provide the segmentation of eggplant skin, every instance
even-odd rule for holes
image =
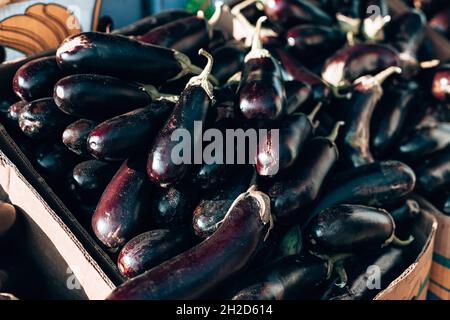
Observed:
[[[353,252],[363,250],[379,249],[390,243],[395,231],[395,224],[393,219],[386,210],[358,205],[338,205],[326,209],[322,211],[309,223],[306,233],[307,243],[313,252],[328,253],[332,253]]]
[[[63,143],[68,147],[68,149],[77,154],[83,156],[89,155],[87,148],[87,138],[89,134],[94,128],[97,124],[97,122],[91,120],[85,119],[80,119],[75,122],[71,124],[64,130],[62,138]]]

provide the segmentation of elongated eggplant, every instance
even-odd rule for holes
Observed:
[[[410,158],[416,158],[425,157],[443,149],[450,145],[450,123],[438,123],[438,124],[426,127],[420,128],[409,134],[401,143],[399,147],[399,151],[400,155]]]
[[[85,204],[96,204],[100,198],[106,187],[110,182],[115,174],[118,170],[120,165],[113,163],[108,163],[97,160],[88,160],[78,164],[73,168],[71,176],[69,180],[69,188],[78,200]]]
[[[268,51],[262,48],[260,37],[260,32],[262,24],[267,18],[262,16],[258,21],[255,34],[254,33],[252,48],[245,58],[245,62],[241,81],[238,92],[238,102],[240,110],[246,119],[253,120],[277,120],[286,114],[286,95],[279,66]]]
[[[222,85],[231,77],[236,73],[242,70],[242,68],[247,50],[243,45],[238,42],[230,41],[212,51],[212,54],[215,60],[214,67],[213,65],[212,73],[218,80]]]
[[[173,49],[190,56],[196,55],[201,48],[207,48],[209,45],[208,28],[208,24],[205,18],[194,16],[176,20],[153,29],[142,35],[137,37],[138,40],[144,43],[156,45]]]
[[[428,24],[429,26],[443,35],[448,39],[450,39],[450,6],[434,15],[429,21]]]
[[[146,300],[161,299],[196,299],[244,267],[257,249],[272,226],[272,217],[270,211],[270,201],[267,195],[251,188],[238,197],[229,210],[220,228],[210,237],[191,249],[132,279],[115,289],[107,299],[111,300],[134,299]]]
[[[425,193],[432,194],[446,187],[450,186],[450,149],[442,153],[436,155],[431,158],[427,159],[416,171],[417,177],[417,185],[418,189]]]
[[[346,47],[338,51],[326,61],[322,70],[322,77],[325,82],[329,84],[334,93],[338,95],[340,90],[348,88],[357,79],[365,75],[376,74],[390,67],[396,66],[400,66],[400,61],[397,51],[393,48],[387,45],[371,43],[364,43]]]
[[[316,215],[309,223],[306,229],[306,243],[312,251],[321,254],[355,253],[364,250],[376,250],[387,246],[391,244],[406,245],[412,241],[412,238],[405,241],[399,240],[395,235],[395,223],[391,215],[383,209],[379,209],[360,205],[348,205],[344,204],[327,208]]]
[[[96,126],[89,134],[87,138],[87,149],[95,158],[111,161],[117,161],[126,159],[131,154],[137,150],[147,150],[154,136],[168,117],[173,109],[173,103],[165,100],[151,102],[150,106],[132,111],[105,121]]]
[[[16,210],[14,206],[8,203],[2,202],[0,202],[0,239],[2,239],[2,237],[6,236],[13,227],[16,222],[17,218],[16,214]]]
[[[271,198],[272,210],[278,221],[283,222],[288,222],[300,214],[299,209],[312,203],[318,196],[325,179],[339,158],[338,150],[335,141],[339,128],[344,124],[338,121],[333,131],[328,137],[317,137],[313,139],[306,146],[307,153],[300,157],[299,163],[294,166],[297,170],[293,170],[287,179],[281,179],[272,184],[269,188],[268,194]]]
[[[326,261],[310,255],[294,255],[282,259],[268,265],[259,270],[250,283],[252,283],[234,295],[233,300],[279,300],[302,299],[312,299],[317,292],[316,292],[327,279],[328,265]]]
[[[61,177],[66,177],[68,172],[72,169],[78,160],[79,160],[75,154],[68,150],[66,146],[58,141],[58,143],[42,144],[38,145],[38,146],[34,152],[34,157],[37,164],[37,171],[52,182],[61,183]]]
[[[288,47],[291,48],[299,59],[319,61],[333,53],[344,45],[346,40],[344,34],[339,30],[329,26],[320,26],[307,24],[309,25],[300,25],[288,30],[286,35]]]
[[[360,7],[360,16],[362,19],[361,32],[366,39],[371,40],[379,41],[384,40],[384,28],[387,23],[391,21],[391,17],[389,13],[388,5],[386,0],[362,0]]]
[[[92,220],[92,228],[96,236],[105,246],[115,249],[121,247],[130,239],[138,234],[148,223],[149,218],[148,214],[150,189],[143,159],[138,158],[136,159],[129,159],[124,162],[105,189],[95,210]]]
[[[173,80],[190,73],[198,74],[201,70],[192,64],[187,56],[174,50],[144,43],[118,35],[97,33],[95,32],[86,32],[67,38],[58,49],[56,55],[58,64],[62,70],[72,73],[90,73],[114,76],[130,80],[154,84],[161,84],[169,80]]]
[[[269,19],[274,23],[285,29],[301,24],[308,23],[315,23],[325,25],[330,25],[333,23],[333,19],[325,12],[316,6],[307,1],[301,0],[274,0],[272,1],[264,0],[264,10]]]
[[[315,116],[319,111],[321,106],[320,104],[308,115],[301,113],[292,115],[280,124],[279,137],[273,137],[271,131],[260,139],[255,161],[257,173],[261,176],[273,176],[292,166],[299,156],[308,140],[313,136]]]
[[[86,119],[80,119],[67,126],[63,133],[62,138],[63,143],[68,147],[68,149],[77,154],[83,156],[88,156],[89,152],[87,148],[87,139],[90,132],[96,127],[98,123],[94,121]]]
[[[408,115],[413,111],[417,104],[418,92],[419,87],[417,83],[413,81],[408,81],[400,80],[386,90],[378,106],[375,111],[375,118],[380,119],[376,125],[372,141],[372,146],[375,153],[379,155],[384,155],[394,147],[398,142],[405,128],[405,122],[408,118]]]
[[[184,18],[189,17],[193,15],[192,13],[185,10],[179,9],[172,9],[163,11],[154,15],[148,16],[129,25],[125,27],[118,29],[112,31],[113,34],[117,34],[127,36],[138,36],[144,34],[150,30],[171,22]]]
[[[394,73],[399,73],[402,71],[397,67],[391,67],[373,76],[363,76],[355,81],[352,96],[347,105],[348,109],[345,126],[341,137],[340,150],[344,161],[353,167],[357,167],[374,161],[370,148],[370,127],[373,111],[383,95],[383,90],[381,85],[385,79]]]
[[[44,98],[42,99],[36,100],[24,106],[19,116],[19,125],[21,129],[28,137],[40,139],[48,137],[57,134],[61,134],[65,127],[75,119],[60,111],[54,102],[52,98]]]
[[[204,238],[211,236],[219,227],[226,214],[230,208],[235,199],[250,186],[254,174],[254,170],[248,166],[243,166],[241,170],[237,170],[238,174],[234,175],[232,179],[225,184],[221,186],[204,196],[194,211],[192,223],[197,236]]]
[[[194,126],[195,122],[204,122],[207,112],[211,105],[213,98],[213,89],[212,84],[208,81],[208,77],[211,71],[213,63],[213,59],[211,55],[204,50],[200,50],[200,54],[208,58],[208,62],[203,72],[198,76],[191,78],[186,88],[182,93],[171,115],[166,123],[159,133],[149,154],[147,165],[147,172],[151,180],[155,183],[164,186],[180,181],[192,167],[187,163],[176,163],[172,157],[173,150],[178,143],[172,139],[172,135],[178,129],[183,129],[188,132],[191,139],[191,146],[200,144],[202,137],[199,135],[194,135]]]
[[[52,96],[54,86],[58,80],[64,76],[64,74],[59,68],[56,62],[56,58],[53,56],[45,57],[30,61],[17,70],[12,83],[14,91],[18,97],[25,101],[30,102],[35,100]]]
[[[448,104],[450,103],[450,65],[446,64],[447,65],[440,66],[436,71],[434,77],[432,81],[432,93],[435,98]]]
[[[129,241],[122,249],[118,258],[118,266],[121,273],[128,278],[133,278],[187,250],[195,244],[194,238],[190,230],[176,229],[156,229],[140,234]]]
[[[325,209],[334,205],[345,203],[354,204],[360,204],[377,207],[381,207],[385,204],[394,202],[411,192],[415,187],[416,177],[412,169],[404,163],[397,161],[383,161],[369,164],[343,172],[335,176],[327,188],[323,191],[323,196],[312,211],[312,216]]]

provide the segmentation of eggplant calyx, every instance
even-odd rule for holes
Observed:
[[[180,63],[182,71],[174,77],[173,78],[168,80],[169,82],[172,81],[176,80],[188,74],[193,74],[197,75],[201,74],[203,70],[197,66],[192,64],[192,63],[189,58],[189,57],[182,53],[174,50],[174,58]],[[219,81],[211,74],[209,74],[208,77],[211,82],[215,85],[219,85]]]
[[[345,32],[351,32],[354,34],[358,34],[360,25],[361,25],[361,19],[357,18],[353,18],[342,14],[341,13],[337,13],[336,15],[336,19],[340,28]]]
[[[320,111],[322,106],[322,102],[319,102],[314,108],[311,112],[307,117],[310,122],[312,123],[314,122],[315,118]]]
[[[226,83],[236,82],[240,82],[242,77],[242,71],[238,71],[227,80]]]
[[[390,15],[383,16],[379,14],[380,15],[376,15],[376,17],[372,18],[372,17],[364,19],[363,23],[362,32],[365,38],[372,41],[379,41],[384,40],[384,31],[383,29],[386,24],[390,22],[392,18],[391,17]]]
[[[208,21],[208,25],[210,29],[210,33],[214,29],[220,20],[222,16],[222,12],[224,5],[225,4],[221,1],[217,1],[215,4],[215,10],[213,14]]]
[[[266,234],[264,238],[264,241],[266,241],[271,231],[274,227],[274,218],[271,212],[271,203],[270,199],[268,195],[260,191],[258,191],[256,185],[253,185],[247,190],[246,194],[255,198],[259,203],[261,208],[260,215],[261,220],[264,225],[269,224],[269,227]]]
[[[244,62],[246,62],[252,59],[265,58],[270,58],[271,56],[270,52],[267,50],[263,48],[261,40],[261,32],[262,24],[267,20],[267,16],[261,16],[257,21],[252,41],[252,46],[250,51],[245,57]]]
[[[146,85],[141,87],[143,91],[145,91],[149,96],[152,100],[166,100],[177,103],[179,96],[175,95],[160,93],[157,89],[157,88],[152,85]]]
[[[326,137],[325,138],[330,141],[334,143],[336,140],[338,136],[340,128],[345,125],[345,122],[343,121],[338,121],[333,128],[330,134]]]
[[[213,90],[213,86],[209,79],[214,61],[212,55],[205,50],[204,49],[200,49],[199,51],[199,55],[206,57],[208,61],[203,71],[197,76],[192,77],[188,82],[185,88],[189,87],[194,86],[200,86],[207,94],[212,101],[214,99]]]
[[[309,252],[313,255],[327,262],[327,275],[326,279],[330,279],[331,276],[336,264],[354,255],[351,253],[346,253],[336,254],[331,256],[326,254],[321,254],[317,252],[310,250]]]
[[[347,284],[348,280],[348,278],[347,274],[343,265],[343,260],[339,260],[341,261],[337,261],[335,265],[335,270],[338,275],[339,279],[340,282],[335,283],[336,286],[340,288],[344,288]]]
[[[392,245],[399,247],[404,247],[410,245],[414,240],[414,238],[411,234],[408,239],[404,240],[399,239],[398,237],[394,236],[391,243],[392,243]]]
[[[387,68],[375,75],[374,76],[370,75],[366,75],[359,78],[354,81],[354,85],[360,84],[365,88],[370,89],[375,88],[375,89],[380,91],[380,94],[382,94],[382,89],[381,85],[387,78],[395,73],[399,74],[402,73],[402,69],[396,66],[392,66]]]

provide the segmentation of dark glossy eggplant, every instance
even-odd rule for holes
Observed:
[[[14,206],[8,203],[4,202],[0,202],[0,240],[4,240],[4,238],[14,226],[17,220],[16,210]],[[0,288],[1,290],[1,286],[0,284]]]
[[[145,160],[140,159],[129,159],[124,162],[107,186],[100,199],[92,218],[92,229],[97,237],[105,246],[115,249],[121,247],[130,239],[138,234],[148,225],[149,218],[149,206],[150,188],[145,170]]]
[[[293,165],[302,152],[307,141],[311,139],[314,133],[314,125],[315,117],[320,110],[321,104],[320,104],[308,115],[301,113],[291,115],[281,123],[278,133],[274,135],[275,131],[271,130],[261,138],[258,144],[258,148],[255,159],[257,173],[261,176],[273,176],[284,171]]]
[[[146,151],[149,147],[155,135],[172,111],[174,104],[166,100],[159,100],[151,103],[150,106],[132,111],[105,121],[96,126],[89,134],[86,141],[88,150],[93,156],[99,159],[111,161],[118,161],[126,159],[129,155],[138,150]]]
[[[432,81],[432,93],[435,98],[448,104],[450,104],[450,65],[446,64],[439,67],[436,71],[434,77]]]
[[[212,51],[212,54],[215,60],[214,67],[213,65],[212,73],[217,79],[222,85],[231,77],[236,73],[242,70],[242,68],[247,50],[240,42],[230,41]]]
[[[364,76],[358,79],[354,82],[352,94],[351,98],[346,105],[347,113],[345,122],[346,122],[340,141],[340,150],[343,160],[351,166],[356,167],[373,162],[374,158],[370,149],[370,125],[373,113],[383,94],[382,83],[386,78],[395,73],[400,73],[401,69],[397,67],[391,67],[373,76]]]
[[[190,146],[200,145],[202,139],[201,135],[194,135],[194,126],[195,122],[205,122],[207,112],[211,105],[213,97],[213,89],[212,84],[208,81],[208,77],[211,71],[213,63],[213,59],[211,55],[204,50],[200,50],[200,54],[208,58],[208,62],[203,72],[198,76],[191,78],[186,88],[182,93],[171,115],[166,123],[159,133],[149,154],[147,164],[147,172],[150,178],[153,182],[162,186],[166,186],[180,181],[192,167],[183,159],[179,162],[172,158],[173,149],[180,143],[172,139],[172,135],[178,129],[183,129],[189,133],[189,138],[192,138]],[[189,159],[190,164],[193,159]]]
[[[324,25],[330,25],[333,23],[333,19],[324,11],[310,2],[302,0],[272,0],[274,1],[264,0],[264,10],[268,18],[273,22],[285,30],[300,24],[313,23]]]
[[[154,223],[161,228],[166,228],[185,225],[190,223],[195,208],[200,200],[200,195],[198,190],[194,187],[188,184],[179,184],[165,188],[160,188],[156,193],[155,197],[152,202],[152,209],[151,216]]]
[[[261,24],[266,20],[266,17],[261,17],[258,21],[253,39],[252,48],[245,58],[245,62],[241,80],[238,92],[238,105],[244,117],[249,120],[277,120],[286,114],[286,95],[282,79],[281,71],[278,64],[267,50],[262,48],[260,37]]]
[[[192,247],[195,243],[194,238],[190,230],[168,229],[156,229],[140,234],[129,241],[122,249],[118,258],[118,268],[123,275],[129,278],[133,278],[158,265],[165,261],[170,259]]]
[[[348,88],[357,79],[365,75],[376,74],[390,67],[396,66],[400,66],[400,61],[397,51],[393,48],[387,45],[371,43],[364,43],[346,47],[338,51],[326,61],[322,70],[322,77],[325,82],[329,84],[334,93],[339,96],[339,90]]]
[[[58,49],[56,55],[58,64],[62,70],[71,73],[90,73],[114,76],[129,80],[138,81],[144,83],[161,84],[169,80],[174,80],[184,75],[191,73],[197,74],[200,73],[200,69],[192,64],[187,56],[174,50],[144,43],[123,36],[110,34],[105,34],[93,32],[86,32],[69,37],[64,41]]]
[[[312,299],[322,284],[326,281],[328,272],[328,262],[310,255],[303,256],[297,255],[293,255],[282,259],[268,265],[259,270],[256,275],[252,276],[252,280],[248,286],[234,295],[233,300],[280,300],[303,299]]]
[[[387,88],[378,106],[375,111],[375,118],[379,118],[374,129],[374,133],[371,146],[372,145],[374,152],[378,155],[384,155],[394,147],[399,141],[404,131],[405,127],[406,121],[417,105],[419,87],[417,83],[413,81],[408,81],[400,80],[392,86]],[[372,121],[372,127],[374,124]]]
[[[360,17],[362,18],[361,31],[362,34],[366,39],[371,40],[379,41],[384,40],[384,28],[387,23],[391,21],[391,17],[389,14],[389,10],[387,0],[362,0],[360,7]]]
[[[316,215],[308,224],[306,228],[306,245],[314,252],[323,255],[327,255],[343,253],[355,253],[364,251],[377,250],[391,244],[406,245],[412,242],[412,238],[405,241],[399,240],[395,235],[395,223],[391,215],[383,209],[379,209],[360,205],[348,205],[344,204],[327,208]]]
[[[193,16],[193,13],[187,11],[182,9],[169,9],[161,12],[144,18],[133,23],[125,27],[118,29],[112,31],[113,34],[117,34],[127,36],[138,36],[144,34],[150,30],[171,22],[184,18],[188,17]]]
[[[97,160],[87,160],[76,165],[73,169],[69,182],[69,188],[76,198],[84,204],[95,204],[97,203],[106,187],[110,182],[115,174],[118,170],[120,165],[115,163],[107,163]]]
[[[153,29],[142,35],[136,38],[141,42],[173,49],[183,53],[189,56],[194,56],[202,48],[206,48],[209,46],[208,23],[206,19],[201,17],[194,16],[176,20]]]
[[[302,213],[298,210],[312,203],[317,198],[325,180],[339,158],[338,150],[335,141],[339,128],[344,124],[338,121],[333,131],[328,137],[317,137],[312,140],[306,146],[307,153],[300,156],[299,163],[294,165],[295,170],[292,170],[287,179],[281,179],[272,184],[269,188],[268,194],[271,199],[272,210],[278,221],[283,222],[289,222]]]
[[[438,123],[438,124],[426,127],[420,128],[412,132],[406,137],[404,138],[399,147],[399,154],[404,157],[411,158],[422,158],[444,149],[448,146],[450,146],[450,123]]]
[[[46,143],[38,145],[34,153],[34,158],[37,164],[37,171],[45,177],[53,182],[61,183],[61,177],[66,177],[68,172],[70,171],[79,160],[75,154],[68,150],[64,144],[59,142],[57,143]]]
[[[192,178],[192,182],[197,186],[205,191],[212,190],[219,188],[225,184],[236,171],[238,167],[224,163],[215,163],[208,164],[204,163],[200,165],[198,169]],[[239,194],[243,192],[242,190]]]
[[[416,177],[412,169],[404,163],[397,161],[383,161],[373,163],[356,168],[337,174],[324,191],[320,200],[312,211],[312,216],[325,209],[334,205],[345,203],[354,204],[360,204],[377,207],[381,207],[385,204],[395,202],[411,192],[415,187]]]
[[[98,123],[92,120],[84,119],[80,119],[71,124],[67,126],[62,135],[62,141],[68,148],[70,150],[78,155],[83,156],[88,156],[89,152],[87,148],[87,139],[90,132],[96,127]]]
[[[19,116],[19,125],[21,129],[28,137],[41,139],[61,134],[65,127],[72,122],[73,122],[74,118],[60,111],[54,102],[52,98],[45,98],[36,100],[24,106]]]
[[[251,189],[240,195],[232,205],[219,229],[210,237],[191,249],[132,279],[115,289],[107,299],[111,300],[134,299],[145,300],[164,299],[193,299],[198,298],[243,268],[260,245],[272,225],[272,217],[270,211],[270,201],[266,194]]]
[[[450,148],[442,153],[437,154],[429,159],[426,159],[424,163],[420,165],[416,171],[417,179],[417,186],[419,190],[426,193],[431,195],[436,192],[449,187],[450,185]]]
[[[288,47],[294,51],[296,56],[300,59],[319,61],[333,53],[344,45],[346,39],[344,34],[339,30],[329,26],[320,26],[308,24],[309,25],[299,25],[288,30],[286,36]]]
[[[247,190],[252,182],[252,179],[254,175],[254,170],[248,166],[244,166],[241,170],[237,170],[237,174],[232,176],[228,183],[214,189],[208,194],[204,196],[194,211],[192,223],[197,236],[204,238],[211,236],[219,227],[229,209],[237,196]]]
[[[440,33],[448,39],[450,39],[450,7],[447,8],[441,11],[436,14],[429,20],[428,25],[432,28]]]
[[[64,76],[64,74],[57,65],[55,56],[53,56],[36,59],[31,61],[19,68],[15,75],[12,83],[14,91],[18,97],[25,101],[30,102],[39,99],[53,96],[53,89],[56,82]]]

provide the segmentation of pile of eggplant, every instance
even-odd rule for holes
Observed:
[[[1,120],[30,161],[116,262],[120,271],[128,280],[112,292],[108,299],[372,299],[410,265],[420,251],[412,232],[422,213],[414,193],[424,196],[444,212],[450,215],[450,64],[439,60],[425,30],[432,27],[448,39],[450,32],[450,7],[443,0],[405,1],[409,6],[404,12],[392,14],[389,0],[235,0],[218,6],[209,21],[202,13],[173,10],[152,15],[129,26],[106,33],[86,32],[67,38],[56,50],[0,66]],[[177,142],[172,137],[178,128],[191,132],[193,146],[203,138],[194,134],[194,122],[201,121],[204,128],[216,128],[222,133],[229,129],[279,129],[279,148],[275,148],[270,134],[259,140],[253,164],[175,163],[171,156]],[[382,286],[367,287],[367,271],[374,265],[381,271]],[[223,20],[232,20],[236,33],[220,27]]]

